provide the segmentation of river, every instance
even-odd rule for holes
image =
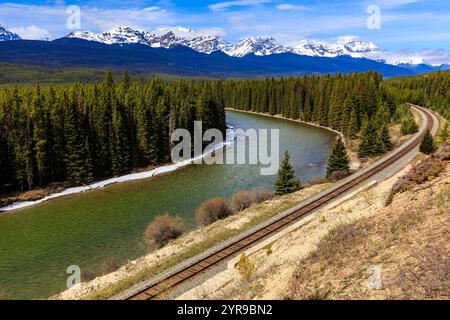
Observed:
[[[144,180],[111,185],[101,190],[56,199],[28,208],[0,214],[0,299],[27,299],[46,298],[65,289],[67,276],[66,269],[69,265],[77,265],[86,270],[94,270],[102,265],[106,260],[113,259],[121,264],[147,253],[142,236],[146,227],[157,214],[168,213],[182,217],[189,228],[195,228],[195,210],[204,200],[218,196],[229,197],[238,190],[263,186],[273,190],[274,176],[261,176],[259,165],[192,165],[171,173]],[[254,128],[280,129],[280,154],[286,149],[291,153],[291,161],[298,177],[305,182],[324,176],[330,147],[335,135],[327,130],[284,120],[257,115],[227,111],[227,123],[233,127],[245,129]]]

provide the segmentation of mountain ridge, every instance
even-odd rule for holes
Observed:
[[[343,56],[334,58],[305,56],[293,54],[289,52],[266,56],[248,55],[241,58],[229,56],[222,52],[218,51],[208,54],[201,53],[182,45],[175,46],[169,49],[163,48],[155,48],[137,43],[129,44],[116,44],[108,45],[102,43],[73,38],[61,38],[53,41],[21,40],[0,42],[0,61],[19,64],[52,67],[86,67],[120,69],[191,76],[239,77],[286,76],[293,75],[377,71],[388,77],[404,75],[414,75],[414,71],[363,58],[354,58]]]
[[[121,45],[140,44],[155,48],[161,48],[172,49],[178,46],[185,46],[197,52],[209,55],[216,52],[221,52],[231,57],[243,58],[250,55],[267,56],[289,53],[301,56],[332,58],[347,56],[354,58],[364,58],[390,65],[397,66],[415,73],[428,72],[449,69],[448,65],[433,66],[426,63],[423,58],[412,55],[406,55],[398,56],[381,50],[373,43],[354,36],[341,36],[333,41],[311,40],[301,40],[289,46],[281,45],[274,37],[255,36],[242,39],[234,44],[227,41],[216,35],[198,33],[189,28],[180,26],[161,28],[149,32],[145,30],[125,26],[117,27],[105,32],[96,33],[89,31],[75,31],[62,38],[78,39],[110,45]],[[0,26],[0,42],[16,40],[21,40],[20,36],[7,30]]]

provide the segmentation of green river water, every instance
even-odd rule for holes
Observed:
[[[189,229],[195,227],[194,217],[195,209],[205,200],[212,197],[221,196],[229,197],[238,190],[264,186],[273,190],[274,176],[260,176],[258,165],[192,165],[171,173],[144,180],[111,185],[99,191],[92,191],[72,196],[56,199],[28,208],[0,214],[0,299],[35,299],[46,298],[65,289],[67,276],[66,269],[69,265],[78,265],[82,269],[94,270],[111,258],[123,264],[146,253],[142,235],[146,227],[155,216],[166,212],[183,217]],[[280,129],[280,154],[287,148],[291,154],[291,160],[297,175],[303,182],[324,176],[330,147],[335,135],[325,130],[284,120],[230,111],[227,115],[227,123],[236,128],[255,128]]]

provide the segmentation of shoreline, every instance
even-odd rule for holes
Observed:
[[[138,172],[130,173],[120,176],[94,182],[82,186],[66,188],[59,192],[47,194],[37,199],[13,202],[0,207],[0,214],[30,207],[43,203],[50,200],[83,193],[91,191],[98,191],[110,185],[147,179],[151,178],[155,176],[175,171],[186,166],[191,165],[195,160],[203,159],[213,152],[220,150],[231,143],[235,138],[235,132],[226,137],[225,141],[202,155],[174,164],[165,164],[151,169]],[[227,108],[225,110],[250,114],[285,120],[326,130],[341,137],[345,145],[346,143],[344,134],[334,129],[317,124],[295,119],[286,118],[280,115],[272,115],[265,113],[260,113],[252,111],[249,111]]]
[[[193,164],[196,160],[203,159],[214,152],[222,149],[231,143],[235,138],[234,128],[228,128],[234,130],[231,134],[226,136],[225,141],[221,143],[199,156],[180,162],[172,164],[167,164],[159,166],[150,170],[135,173],[131,173],[120,176],[94,182],[81,186],[67,188],[59,192],[48,194],[41,198],[35,200],[14,202],[5,206],[0,207],[0,213],[10,212],[15,210],[27,208],[34,206],[53,199],[79,194],[91,191],[97,191],[101,190],[105,187],[114,184],[148,179],[153,177],[159,175],[175,171],[179,169]]]
[[[271,115],[267,113],[261,113],[253,111],[242,110],[230,108],[225,108],[226,111],[231,111],[244,113],[249,114],[257,115],[284,120],[285,120],[302,124],[326,130],[335,134],[341,137],[344,143],[345,146],[346,144],[346,140],[344,134],[341,132],[331,128],[332,127],[326,127],[316,123],[303,121],[303,120],[287,118],[279,114]]]

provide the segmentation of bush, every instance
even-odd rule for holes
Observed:
[[[402,122],[401,128],[400,130],[402,135],[405,135],[417,133],[419,129],[418,126],[415,121],[413,116],[411,115],[412,116],[407,116]]]
[[[248,208],[253,204],[254,204],[254,199],[255,201],[254,194],[250,191],[246,190],[242,190],[237,192],[232,196],[231,203],[231,208],[235,213],[238,212],[242,211]]]
[[[413,166],[411,170],[405,175],[400,178],[394,185],[386,201],[386,205],[391,204],[395,195],[395,194],[404,192],[413,188],[417,185],[422,184],[429,181],[433,179],[446,168],[446,163],[437,156],[433,155]]]
[[[436,153],[436,156],[441,160],[450,160],[450,140],[448,141],[446,141]]]
[[[145,237],[150,243],[154,244],[158,247],[161,247],[165,245],[171,240],[178,238],[183,232],[184,228],[184,224],[180,217],[173,217],[168,214],[164,214],[156,217],[148,226],[145,232]]]
[[[333,181],[338,181],[343,179],[347,177],[351,174],[349,171],[334,171],[329,177],[330,180]]]
[[[250,260],[248,256],[244,253],[242,253],[239,260],[235,265],[235,267],[243,278],[248,281],[250,281],[255,270],[255,266]]]
[[[202,203],[197,210],[196,215],[196,220],[199,225],[204,226],[208,225],[214,222],[225,218],[233,214],[233,212],[230,207],[230,206],[225,198],[213,198]]]
[[[242,211],[250,207],[254,204],[258,204],[271,199],[274,197],[274,193],[266,188],[262,187],[251,190],[252,191],[246,190],[242,190],[237,192],[232,196],[231,203],[231,208],[235,214],[236,213]]]
[[[262,187],[261,187],[253,190],[254,202],[257,203],[261,203],[268,200],[272,199],[275,195],[274,193],[266,188]]]

